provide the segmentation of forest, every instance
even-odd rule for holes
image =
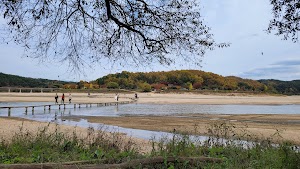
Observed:
[[[43,79],[39,78],[35,78],[23,77],[15,75],[5,74],[0,72],[0,87],[21,87],[40,88],[62,88],[64,84],[69,83],[69,82],[54,80]]]
[[[155,92],[170,91],[199,91],[230,92],[242,92],[263,93],[267,93],[291,95],[296,95],[300,94],[300,80],[287,81],[283,81],[271,79],[257,80],[245,79],[234,76],[226,76],[226,77],[216,74],[199,70],[175,70],[166,72],[163,71],[159,72],[133,72],[123,71],[120,73],[110,74],[89,82],[84,81],[74,82],[70,82],[37,78],[30,78],[0,73],[0,87],[20,87],[43,88],[53,88],[76,89],[97,89],[101,88],[114,89],[120,89],[135,90],[144,92],[157,91]]]
[[[296,94],[300,94],[300,80],[289,81],[269,80],[258,80],[244,79],[239,77],[233,76],[229,76],[225,77],[214,73],[197,70],[173,70],[175,71],[161,72],[137,72],[135,73],[124,71],[120,73],[112,74],[107,75],[97,79],[94,83],[98,83],[101,88],[110,88],[133,89],[139,89],[145,92],[153,91],[176,90],[194,90],[192,91],[201,90],[225,91],[246,92],[251,92],[285,94],[289,95]]]

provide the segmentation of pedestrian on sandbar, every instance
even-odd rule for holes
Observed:
[[[135,99],[139,98],[138,97],[137,93],[135,93]]]
[[[68,96],[69,102],[69,104],[71,104],[72,96],[70,92],[69,94],[69,98]]]
[[[58,104],[58,96],[56,92],[55,99],[55,104]]]
[[[64,101],[65,97],[64,93],[62,94],[61,103],[64,104]]]
[[[116,92],[115,97],[115,101],[118,101],[118,94]]]

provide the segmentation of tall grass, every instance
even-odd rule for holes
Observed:
[[[278,144],[274,144],[274,136],[279,137],[280,133],[276,133],[271,137],[263,139],[257,137],[252,134],[245,131],[240,134],[235,133],[235,126],[224,122],[214,123],[206,129],[210,139],[202,140],[197,136],[191,136],[187,134],[175,132],[170,136],[163,136],[159,138],[153,137],[150,141],[152,148],[148,154],[143,154],[138,151],[139,147],[131,139],[126,139],[120,134],[116,132],[107,132],[103,127],[96,130],[93,128],[88,128],[87,134],[83,136],[74,131],[73,133],[66,134],[57,127],[52,132],[49,128],[49,125],[39,129],[37,133],[32,133],[27,131],[21,127],[19,132],[15,134],[10,142],[2,140],[0,146],[0,163],[4,164],[23,163],[41,163],[54,162],[58,163],[72,161],[88,160],[92,163],[120,163],[136,159],[155,157],[173,157],[178,160],[181,157],[209,157],[222,159],[222,163],[216,163],[201,161],[177,160],[170,162],[166,160],[162,163],[156,164],[138,165],[132,168],[165,168],[169,169],[178,168],[256,168],[274,168],[295,169],[300,168],[300,160],[299,147],[287,142]]]
[[[159,166],[162,168],[258,168],[258,169],[262,168],[295,169],[300,168],[300,160],[299,147],[288,142],[284,142],[277,144],[275,144],[277,137],[280,137],[280,133],[276,132],[271,137],[263,139],[252,134],[243,129],[242,129],[242,134],[238,134],[235,129],[235,126],[225,122],[218,122],[212,124],[207,128],[207,132],[210,136],[207,140],[203,141],[199,137],[187,135],[183,133],[173,133],[172,137],[165,136],[158,139],[154,138],[152,140],[152,150],[151,155],[154,156],[161,155],[166,157],[171,156],[178,157],[182,156],[189,157],[197,157],[201,156],[219,158],[223,159],[222,163],[202,163],[190,165],[187,160],[186,164],[168,163]]]
[[[117,163],[122,161],[127,158],[137,158],[138,153],[135,146],[130,141],[124,142],[120,134],[116,132],[109,133],[102,130],[104,129],[95,131],[93,128],[88,128],[87,135],[83,136],[78,134],[75,130],[71,134],[67,134],[59,130],[58,126],[55,127],[54,131],[50,131],[49,125],[39,129],[37,133],[34,133],[27,131],[22,127],[20,127],[20,131],[13,136],[11,141],[9,142],[2,140],[0,146],[0,163],[8,164],[19,163],[35,163],[58,162],[89,160],[99,160],[99,162],[105,160],[106,163]]]

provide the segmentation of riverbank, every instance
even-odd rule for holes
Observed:
[[[172,132],[199,135],[204,135],[208,136],[214,134],[210,132],[220,132],[216,130],[226,130],[228,136],[233,136],[240,139],[261,140],[272,139],[272,141],[279,143],[283,141],[288,141],[294,144],[300,145],[300,115],[262,114],[229,115],[229,114],[224,115],[216,114],[179,114],[175,116],[132,116],[110,117],[101,117],[79,116],[69,116],[64,119],[75,120],[85,119],[91,123],[98,123],[118,126],[126,128],[141,129],[146,130],[157,131]]]
[[[246,134],[250,134],[260,139],[271,137],[276,134],[282,137],[279,141],[286,140],[290,141],[296,144],[300,144],[299,138],[300,124],[300,115],[261,115],[257,114],[239,115],[222,115],[194,114],[183,114],[185,115],[167,116],[133,116],[111,117],[67,117],[74,120],[77,118],[84,118],[93,123],[98,123],[130,128],[158,131],[173,132],[175,130],[179,132],[193,134],[208,135],[208,130],[214,123],[226,123],[234,127],[234,131],[241,135]],[[209,104],[214,105],[221,104],[270,105],[293,104],[300,104],[300,96],[279,96],[257,95],[238,95],[234,94],[218,95],[202,95],[186,93],[182,94],[169,94],[147,93],[139,93],[137,103],[144,104]],[[55,93],[0,93],[0,102],[53,102]],[[90,96],[86,93],[72,93],[72,103],[88,103],[113,102],[115,94],[92,93]],[[18,127],[23,123],[23,119],[17,119],[1,118],[0,123],[2,127],[0,136],[7,137],[13,132],[17,131]],[[133,94],[120,94],[120,101],[128,100],[134,96]],[[34,128],[41,122],[34,122],[26,124],[26,128]],[[61,97],[61,92],[57,94]],[[10,126],[13,122],[14,126]]]
[[[9,141],[16,135],[20,134],[20,132],[25,133],[31,134],[33,136],[40,132],[44,130],[48,131],[48,133],[53,133],[56,131],[61,132],[66,134],[72,138],[73,133],[75,135],[82,139],[89,137],[90,132],[88,128],[79,127],[77,126],[59,125],[55,123],[43,122],[35,121],[26,119],[11,117],[0,117],[0,140],[3,142]],[[106,128],[99,125],[99,128],[94,128],[95,131],[99,129],[100,128],[107,134],[105,135],[119,134],[118,137],[119,138],[124,141],[124,145],[127,142],[131,142],[136,145],[136,149],[141,153],[148,153],[151,149],[151,145],[150,145],[148,140],[146,140],[138,138],[133,138],[123,133],[119,133],[116,131],[111,131]]]
[[[214,95],[208,95],[188,93],[182,93],[178,94],[174,93],[163,94],[159,93],[138,93],[138,98],[137,103],[164,104],[211,104],[215,105],[220,104],[244,104],[271,105],[294,104],[300,104],[300,96],[287,96],[279,95],[281,96],[261,95],[251,95],[230,93],[226,94]],[[0,93],[0,102],[54,102],[55,93]],[[77,103],[89,103],[112,102],[116,100],[114,98],[115,94],[108,93],[110,94],[102,93],[92,93],[89,95],[86,93],[72,93],[72,102]],[[134,98],[134,94],[120,93],[119,98],[120,101],[124,101],[131,100],[128,98]],[[65,100],[68,100],[69,93],[65,93]],[[60,103],[62,93],[58,93],[59,98],[58,100]]]

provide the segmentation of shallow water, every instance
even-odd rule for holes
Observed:
[[[300,114],[300,105],[208,105],[186,104],[126,104],[115,106],[91,107],[86,107],[83,104],[81,109],[78,108],[74,109],[72,104],[66,104],[66,108],[65,112],[69,113],[73,115],[94,116],[112,116],[135,115],[163,115],[186,114]],[[14,102],[4,103],[0,103],[0,107],[7,106],[25,106],[53,104],[54,103],[40,102]],[[25,112],[25,108],[17,108],[12,110],[12,116],[19,116]],[[44,107],[36,107],[35,110],[39,115],[42,111],[43,114]],[[6,109],[0,109],[0,115],[5,115]],[[58,106],[52,106],[50,110],[58,110]],[[31,112],[30,107],[27,112]]]
[[[100,124],[90,123],[83,119],[79,121],[64,120],[64,117],[69,116],[114,116],[112,117],[128,115],[171,115],[182,114],[180,115],[189,114],[300,114],[300,105],[218,105],[174,104],[128,104],[115,106],[93,107],[83,107],[74,109],[74,104],[66,105],[66,109],[58,109],[58,106],[52,106],[50,110],[46,109],[45,111],[43,107],[36,107],[33,113],[29,107],[27,114],[25,114],[25,108],[19,108],[11,109],[10,116],[23,118],[47,122],[57,122],[55,123],[70,125],[84,127],[93,127],[97,128]],[[113,126],[105,125],[110,130],[115,130],[126,133],[131,136],[140,138],[149,139],[155,136],[168,135],[168,133],[131,129]],[[0,107],[11,106],[25,106],[53,104],[54,103],[36,102],[12,102],[8,103],[0,103]],[[0,109],[0,116],[8,116],[8,109]],[[202,138],[206,140],[206,137]]]

